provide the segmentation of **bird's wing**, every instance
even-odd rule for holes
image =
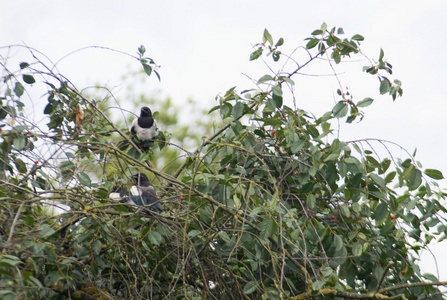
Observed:
[[[135,204],[139,206],[148,207],[146,208],[162,211],[163,209],[159,203],[156,203],[158,200],[154,186],[151,185],[146,187],[142,187],[132,186],[129,200],[133,202]]]

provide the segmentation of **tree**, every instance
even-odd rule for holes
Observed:
[[[324,23],[320,29],[313,31],[303,50],[309,57],[290,72],[273,71],[256,81],[257,88],[240,92],[233,87],[217,99],[219,103],[209,111],[220,114],[222,123],[202,141],[200,131],[196,136],[197,147],[191,151],[174,143],[175,128],[162,130],[152,150],[147,153],[142,152],[123,124],[114,122],[105,102],[88,95],[34,56],[34,61],[20,64],[20,70],[13,72],[4,64],[2,107],[0,115],[2,121],[1,214],[0,296],[4,299],[165,299],[176,298],[199,299],[375,299],[443,299],[438,286],[447,284],[430,274],[421,274],[417,264],[418,254],[436,237],[445,238],[446,224],[444,202],[446,197],[435,181],[443,178],[441,171],[423,168],[411,155],[401,160],[389,151],[389,157],[380,158],[376,147],[389,148],[387,142],[376,140],[341,141],[334,134],[334,128],[342,119],[349,123],[364,118],[363,108],[373,103],[371,98],[357,99],[340,86],[337,105],[320,117],[284,104],[288,89],[292,90],[302,70],[323,58],[335,70],[341,62],[360,54],[361,35],[344,38],[342,28],[328,29]],[[148,215],[134,207],[109,200],[108,195],[114,185],[130,185],[130,174],[143,171],[157,182],[158,193],[165,211]],[[393,100],[402,95],[401,82],[391,79],[392,67],[385,59],[382,49],[378,59],[363,70],[379,79],[379,93],[390,95]],[[23,96],[42,82],[47,87],[46,125],[30,121],[24,113]],[[288,57],[279,51],[284,39],[275,41],[265,29],[262,42],[256,45],[250,60],[271,57],[274,63]],[[140,61],[146,74],[158,76],[156,63],[145,55],[145,48],[141,46],[135,59]],[[175,171],[156,163],[167,149],[178,151]],[[62,213],[56,215],[48,212],[48,203],[62,206]]]

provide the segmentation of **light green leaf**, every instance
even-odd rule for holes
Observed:
[[[358,243],[355,243],[352,247],[352,252],[353,256],[361,256],[362,252],[362,245]]]
[[[262,54],[263,52],[263,50],[260,46],[257,50],[252,53],[251,53],[249,61],[250,59],[250,61],[258,59]]]
[[[21,151],[25,148],[26,144],[26,140],[25,136],[21,135],[19,135],[13,139],[13,144],[16,150]]]
[[[334,107],[332,110],[333,115],[337,118],[341,118],[345,116],[348,112],[348,105],[342,101],[339,101]]]
[[[154,245],[160,245],[162,241],[162,236],[156,231],[153,231],[149,232],[147,236],[148,236],[149,241]]]
[[[274,80],[275,79],[271,76],[267,74],[267,75],[262,76],[258,81],[258,82],[256,83],[261,84],[268,81]]]
[[[411,190],[414,190],[418,188],[422,182],[422,174],[420,170],[415,168],[412,172],[410,176],[408,184],[408,188]]]
[[[366,107],[370,105],[371,105],[374,100],[370,98],[366,98],[360,101],[356,104],[358,108],[359,107]]]
[[[267,40],[270,44],[271,45],[273,45],[273,40],[271,35],[266,28],[264,31],[263,37],[264,41],[264,44]]]
[[[383,77],[380,81],[380,86],[379,88],[380,94],[385,94],[389,92],[391,87],[391,83],[390,82],[387,78]]]
[[[340,236],[336,235],[335,234],[333,244],[335,248],[335,251],[338,251],[342,249],[343,245],[343,240]]]

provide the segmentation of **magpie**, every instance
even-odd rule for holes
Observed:
[[[145,207],[146,212],[150,212],[147,210],[154,210],[163,211],[162,206],[158,203],[158,199],[155,188],[150,182],[145,174],[140,173],[132,176],[136,180],[136,185],[132,186],[128,194],[127,189],[120,187],[114,187],[109,195],[109,198],[114,201],[118,201],[121,203],[126,203],[138,206]]]
[[[143,173],[139,173],[132,176],[136,180],[136,185],[132,186],[130,190],[130,194],[128,199],[128,203],[134,204],[136,205],[145,207],[147,209],[154,210],[163,211],[162,206],[158,203],[158,199],[155,188],[150,182],[147,176]]]
[[[154,138],[158,133],[157,122],[153,119],[152,114],[150,108],[145,106],[141,108],[141,112],[140,117],[134,119],[131,126],[131,132],[135,134],[142,144],[141,146],[144,151],[148,150],[151,143],[153,143]]]

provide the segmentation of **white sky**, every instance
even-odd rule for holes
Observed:
[[[41,51],[54,62],[76,49],[88,46],[103,46],[133,54],[141,43],[146,46],[148,55],[161,65],[162,81],[150,80],[145,87],[149,95],[161,89],[162,95],[170,95],[176,103],[184,103],[189,97],[201,102],[207,108],[215,105],[214,96],[237,84],[239,91],[252,86],[244,73],[257,79],[269,71],[261,64],[247,61],[253,45],[261,40],[263,29],[267,28],[276,40],[280,37],[285,38],[285,49],[291,50],[305,44],[304,39],[324,21],[331,27],[343,27],[347,38],[359,32],[367,39],[362,43],[364,54],[377,59],[380,48],[384,49],[386,58],[393,65],[394,75],[403,82],[404,96],[393,103],[389,97],[376,97],[378,87],[372,76],[362,75],[360,69],[356,70],[354,77],[342,76],[341,79],[358,100],[370,95],[377,101],[366,109],[366,119],[360,124],[342,127],[341,137],[346,140],[369,137],[380,138],[396,142],[411,152],[417,147],[418,151],[416,158],[427,168],[440,169],[447,177],[447,161],[439,156],[445,153],[447,144],[445,140],[447,101],[444,85],[446,80],[447,60],[445,53],[447,36],[444,32],[447,21],[447,0],[418,1],[404,0],[363,1],[359,0],[269,1],[262,0],[192,1],[119,1],[115,0],[75,1],[51,0],[46,1],[0,0],[3,15],[0,19],[0,45],[25,44]],[[111,86],[119,96],[121,75],[139,67],[137,62],[124,56],[102,50],[89,49],[70,55],[58,64],[60,72],[80,86],[96,83]],[[332,82],[324,90],[321,77],[313,78],[295,78],[297,89],[306,88],[298,102],[299,106],[316,113],[330,110],[334,103],[333,95],[338,87]],[[442,280],[447,280],[447,258],[444,254],[447,248],[445,243],[431,248],[437,256]],[[428,255],[423,258],[422,270],[435,272],[433,260]],[[306,82],[316,82],[313,86]]]

